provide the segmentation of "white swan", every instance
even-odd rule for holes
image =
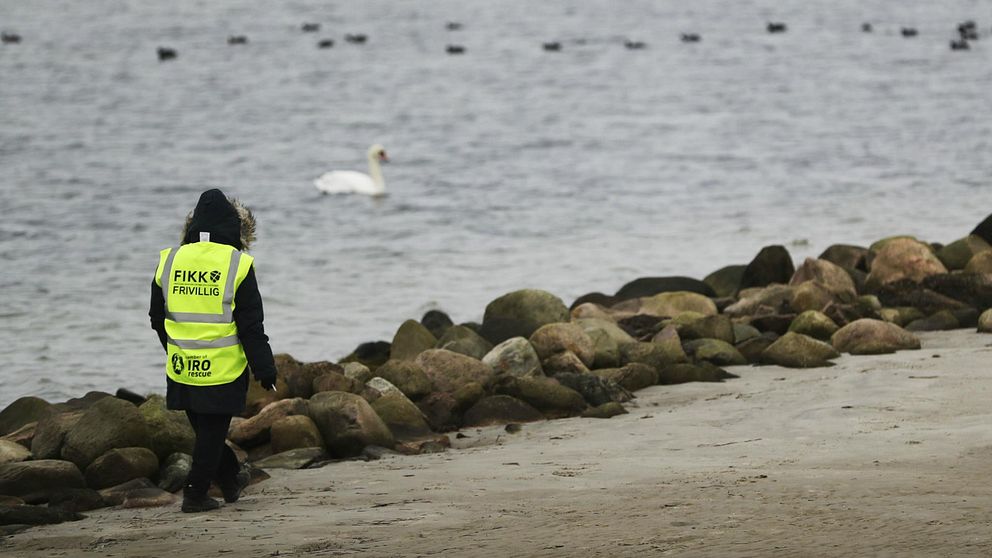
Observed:
[[[369,174],[353,171],[332,171],[324,174],[314,181],[315,187],[322,192],[328,194],[359,194],[373,196],[385,196],[384,180],[381,171],[380,162],[389,162],[384,147],[376,143],[368,149],[367,156],[369,168]]]

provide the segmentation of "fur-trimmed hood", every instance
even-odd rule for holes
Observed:
[[[181,236],[181,245],[200,241],[200,232],[210,232],[210,241],[230,245],[240,250],[247,251],[256,238],[256,223],[252,210],[236,199],[227,197],[220,189],[210,189],[201,195],[196,207],[187,215]]]

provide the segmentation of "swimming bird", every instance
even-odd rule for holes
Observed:
[[[646,43],[642,41],[637,41],[626,39],[624,43],[625,48],[629,50],[641,50],[646,48]]]
[[[866,23],[862,23],[861,30],[865,33],[869,33],[873,32],[873,27],[872,23],[868,22],[864,22]]]
[[[464,54],[466,50],[465,46],[459,45],[450,44],[446,46],[446,52],[451,55],[455,55]]]
[[[0,35],[0,40],[2,40],[2,43],[9,44],[16,44],[21,42],[21,35],[14,33],[9,33],[5,32]]]
[[[357,44],[362,44],[366,43],[367,39],[367,35],[363,34],[346,34],[345,37],[346,42]]]
[[[332,48],[334,45],[334,39],[321,39],[317,44],[318,48],[323,49]]]
[[[368,148],[367,155],[369,170],[369,174],[353,171],[332,171],[324,174],[314,181],[315,187],[324,194],[359,194],[377,197],[385,195],[384,181],[380,167],[380,162],[389,162],[384,147],[379,144],[375,144]]]
[[[901,35],[908,38],[911,37],[915,37],[918,35],[918,31],[916,28],[908,27],[902,27],[901,30]]]
[[[682,33],[680,37],[681,41],[687,43],[695,43],[701,41],[701,36],[696,33]]]
[[[446,23],[446,29],[450,31],[455,31],[460,30],[463,28],[463,24],[459,22],[451,21],[450,21]]]
[[[158,59],[161,61],[165,61],[175,59],[177,56],[177,51],[174,49],[166,47],[158,47],[157,50]]]
[[[542,46],[545,51],[553,52],[557,52],[561,50],[561,43],[556,41],[554,42],[545,42]]]
[[[959,40],[951,40],[950,45],[951,50],[970,50],[970,45],[966,39],[963,38]]]
[[[247,44],[248,40],[246,36],[242,35],[235,35],[233,36],[229,36],[227,40],[227,45],[240,45]]]
[[[768,33],[783,33],[787,31],[787,27],[786,23],[782,22],[769,22],[766,27]]]
[[[319,23],[306,22],[301,25],[301,30],[304,32],[316,32],[320,30],[321,26]]]

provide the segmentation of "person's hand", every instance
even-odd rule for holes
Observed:
[[[263,388],[267,391],[276,391],[276,380],[275,376],[270,378],[266,378],[259,380],[259,382]]]

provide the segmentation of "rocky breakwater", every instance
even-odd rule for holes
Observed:
[[[488,303],[481,323],[456,323],[437,309],[400,324],[391,340],[364,343],[338,362],[300,362],[289,355],[277,355],[278,389],[270,393],[253,384],[248,393],[246,414],[232,421],[228,442],[251,467],[255,482],[265,478],[264,468],[315,468],[343,459],[374,459],[390,451],[411,454],[445,451],[450,445],[449,433],[468,427],[507,425],[570,417],[608,418],[626,412],[623,406],[645,387],[699,381],[718,382],[738,377],[723,368],[748,364],[798,369],[830,365],[840,354],[873,354],[920,348],[915,331],[968,327],[992,333],[992,216],[967,236],[943,246],[904,236],[883,239],[867,247],[836,245],[797,266],[784,246],[766,246],[751,262],[723,267],[701,280],[685,277],[646,277],[635,279],[613,294],[589,293],[568,306],[551,292],[529,289],[508,293]],[[189,468],[193,434],[183,414],[166,410],[161,396],[143,397],[121,389],[116,395],[95,392],[56,405],[31,396],[19,399],[0,412],[0,522],[7,530],[34,524],[79,519],[81,512],[109,505],[142,506],[174,504]]]

